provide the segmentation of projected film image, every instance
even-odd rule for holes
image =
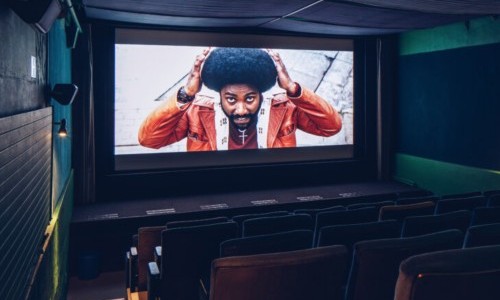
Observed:
[[[115,44],[115,155],[204,151],[230,151],[244,149],[263,149],[352,145],[354,141],[353,122],[353,51],[273,49],[201,47],[128,44]]]

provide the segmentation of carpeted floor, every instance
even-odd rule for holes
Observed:
[[[119,300],[126,299],[125,277],[124,272],[120,271],[121,272],[111,272],[101,273],[97,278],[89,280],[81,280],[77,277],[70,277],[69,282],[67,300]]]

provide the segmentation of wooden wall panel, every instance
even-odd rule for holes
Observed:
[[[40,254],[45,237],[45,232],[51,217],[52,135],[52,107],[11,116],[0,119],[0,255],[0,283],[0,295],[6,299],[19,299],[24,298],[31,276]]]

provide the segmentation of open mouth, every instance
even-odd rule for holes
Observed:
[[[250,122],[250,118],[248,117],[238,117],[233,119],[236,124],[248,124],[246,123]]]
[[[251,122],[251,115],[245,114],[247,115],[234,115],[232,116],[232,120],[234,123],[235,124],[240,126],[244,126]]]

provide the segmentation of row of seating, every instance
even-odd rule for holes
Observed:
[[[445,299],[464,300],[475,299],[479,300],[500,299],[500,289],[498,285],[500,278],[500,246],[479,247],[467,249],[450,249],[433,252],[438,246],[433,249],[423,246],[419,249],[416,243],[423,242],[410,237],[410,241],[400,241],[399,245],[384,245],[377,241],[360,244],[358,258],[355,262],[357,266],[351,272],[346,299],[440,300]],[[338,245],[297,251],[255,255],[239,257],[235,256],[213,260],[211,275],[210,300],[249,299],[297,300],[302,299],[327,300],[344,299],[342,284],[343,273],[346,269],[346,258],[347,252],[344,246]],[[452,233],[443,232],[431,237],[437,239],[445,238],[444,242],[454,242]],[[408,249],[409,244],[417,247]],[[422,251],[432,251],[418,254]]]
[[[393,238],[400,237],[402,232],[404,238],[422,234],[422,227],[430,232],[451,228],[457,228],[465,232],[475,211],[483,210],[487,212],[487,208],[477,209],[473,212],[463,211],[434,215],[436,204],[443,200],[434,201],[420,197],[420,201],[406,197],[407,204],[398,204],[392,201],[381,201],[374,203],[360,203],[345,207],[339,206],[318,209],[296,210],[293,215],[287,211],[280,211],[263,214],[252,214],[235,216],[231,219],[223,217],[202,220],[170,222],[165,226],[139,228],[136,254],[132,249],[128,256],[137,258],[136,262],[131,258],[128,263],[129,278],[128,286],[137,290],[157,290],[159,294],[168,295],[168,299],[195,299],[199,284],[198,279],[202,278],[206,286],[210,276],[208,272],[211,261],[215,258],[222,257],[308,249],[312,246],[322,246],[336,244],[345,244],[347,261],[350,261],[351,249],[355,242],[370,239]],[[155,280],[150,280],[150,287],[146,278],[148,262],[156,260],[158,264],[157,269],[149,263],[151,279],[157,277],[155,288]],[[188,280],[177,271],[182,268],[192,280]],[[196,226],[204,229],[195,233],[191,230]],[[160,278],[179,278],[166,282]],[[156,248],[156,258],[152,249],[157,245],[163,245]],[[210,234],[214,230],[218,232],[217,237]],[[186,291],[191,291],[192,297],[187,296]],[[423,226],[417,224],[435,224],[431,226]],[[345,225],[353,222],[360,223],[353,225]],[[409,216],[400,212],[411,212]],[[425,214],[417,217],[411,214]],[[412,199],[413,203],[408,203],[408,199]],[[453,224],[444,227],[441,224]],[[491,215],[499,216],[492,211]]]
[[[236,234],[235,222],[224,222],[231,225],[203,225],[201,229],[196,227],[187,227],[187,230],[174,230],[179,236],[167,234],[165,239],[169,245],[163,249],[169,249],[162,256],[174,259],[174,261],[168,260],[160,264],[169,268],[161,269],[161,273],[171,278],[179,278],[179,269],[207,278],[208,274],[203,274],[203,269],[208,270],[209,264],[213,258],[218,257],[216,253],[217,249],[216,243],[210,243],[215,240],[211,232],[215,230],[223,236],[228,232],[222,229],[233,228],[232,235]],[[260,235],[249,237],[232,239],[221,242],[219,248],[219,257],[246,255],[264,253],[289,251],[310,248],[312,237],[312,231],[302,230],[288,232],[278,233],[267,235]],[[351,250],[356,239],[363,240],[362,235],[366,235],[366,239],[375,239],[380,237],[374,235],[370,236],[370,230],[368,233],[360,231],[361,235],[352,235],[348,234],[344,236],[345,239],[340,238],[332,244],[344,244],[347,260],[349,263]],[[175,280],[166,281],[172,283],[172,287],[163,283],[163,287],[168,289],[168,295],[177,290],[184,296],[186,290],[196,291],[198,282],[195,276],[191,282],[191,286],[185,285],[181,285]],[[186,238],[185,233],[191,231],[198,232],[198,235],[191,234],[192,241],[195,245],[191,244],[179,246],[171,244],[175,241],[182,240],[181,234],[185,242]],[[363,227],[368,228],[377,226],[371,222],[366,224],[342,225],[341,226]],[[205,249],[201,252],[208,257],[199,257],[200,253],[193,253],[193,249]],[[382,221],[377,224],[391,224],[396,225],[396,221]],[[500,224],[493,224],[497,226],[496,236],[500,231]],[[207,251],[209,243],[213,250],[211,254]],[[180,253],[171,250],[174,249],[181,249]],[[216,240],[219,241],[231,235],[231,234]],[[406,239],[396,239],[394,240],[401,241]],[[194,261],[193,257],[198,257]],[[207,263],[203,267],[203,262]],[[407,241],[412,239],[408,237]],[[198,269],[201,264],[202,268]]]
[[[148,292],[151,299],[197,299],[201,280],[205,293],[212,299],[261,299],[253,293],[261,294],[265,289],[252,282],[244,270],[243,273],[231,273],[225,264],[220,265],[218,260],[229,261],[219,257],[227,257],[231,262],[248,263],[245,259],[256,260],[255,254],[272,253],[285,253],[302,248],[302,255],[295,257],[298,262],[309,250],[332,247],[343,253],[341,258],[337,257],[337,263],[329,266],[329,270],[324,270],[325,261],[322,269],[312,268],[308,276],[317,279],[333,276],[337,280],[328,282],[334,292],[327,294],[336,296],[328,299],[392,299],[400,264],[405,259],[418,254],[442,250],[462,248],[464,236],[462,232],[455,229],[412,237],[400,238],[371,239],[357,242],[352,245],[352,251],[344,244],[341,251],[338,244],[333,246],[314,248],[307,247],[312,235],[304,231],[296,231],[222,241],[218,248],[212,230],[217,230],[221,241],[224,234],[235,233],[235,222],[229,221],[224,223],[172,229],[177,235],[173,235],[178,244],[180,239],[184,245],[173,245],[167,230],[163,232],[167,242],[162,244],[163,251],[160,267],[151,267],[155,263],[150,263],[150,273]],[[299,244],[289,243],[289,249],[279,241],[279,236],[298,237]],[[281,273],[290,273],[289,266],[275,271],[283,277],[278,278],[288,283],[288,289],[293,285],[288,276]],[[273,282],[273,278],[266,272],[253,279],[259,282]],[[228,281],[217,277],[221,275],[219,268],[225,269],[222,273],[232,279]],[[296,282],[302,294],[305,283],[303,279]],[[305,299],[291,297],[288,293],[285,298],[276,296],[270,299]],[[301,233],[304,241],[300,247],[300,235],[295,233]],[[307,289],[314,288],[313,282]],[[317,290],[325,289],[322,284]],[[185,238],[188,231],[191,238]],[[293,292],[294,295],[304,295],[297,292]],[[327,299],[318,295],[319,299]],[[212,263],[211,273],[208,272]],[[234,283],[235,279],[240,285]],[[215,253],[219,250],[219,256]],[[220,290],[222,294],[216,294]],[[248,298],[242,295],[247,294]]]
[[[353,207],[336,206],[318,209],[299,209],[294,211],[294,215],[309,215],[313,219],[309,220],[306,216],[291,218],[287,211],[274,212],[267,215],[246,215],[237,217],[237,222],[240,226],[242,235],[244,236],[260,234],[268,228],[267,224],[260,225],[258,221],[243,222],[247,219],[257,217],[274,216],[282,216],[283,220],[275,223],[284,223],[287,218],[291,222],[285,226],[298,226],[298,229],[311,229],[311,221],[314,223],[313,229],[317,232],[324,226],[354,223],[371,222],[379,220],[397,220],[401,223],[406,217],[428,215],[441,215],[445,216],[449,213],[461,210],[472,210],[471,225],[476,225],[495,222],[500,222],[499,213],[500,207],[487,207],[477,206],[485,203],[476,203],[476,198],[470,198],[466,199],[455,199],[438,201],[437,204],[428,200],[421,202],[409,204],[395,204],[391,201],[385,201],[373,203],[361,204],[357,204]],[[439,204],[444,201],[449,202],[458,202],[448,206],[447,210],[437,211],[436,208],[445,206]],[[444,218],[451,218],[455,215],[453,215]],[[275,229],[280,232],[280,227]],[[427,222],[427,220],[421,220],[421,222]],[[436,221],[440,218],[436,216]],[[470,204],[475,202],[477,205]]]
[[[357,242],[353,245],[352,260],[350,259],[351,253],[346,245],[338,245],[315,248],[320,249],[332,247],[343,254],[337,254],[336,264],[330,264],[327,270],[319,267],[309,273],[301,273],[301,279],[297,281],[295,276],[288,276],[294,266],[288,266],[281,271],[279,281],[283,280],[288,283],[279,287],[285,290],[275,295],[271,299],[393,299],[401,262],[415,255],[437,251],[462,248],[463,233],[458,230],[454,229],[413,237],[401,238],[376,239]],[[249,270],[244,267],[248,263],[254,262],[266,263],[261,260],[263,255],[252,255],[245,257],[237,257],[242,252],[230,253],[231,257],[226,259],[222,258],[213,260],[211,279],[210,299],[262,299],[263,295],[270,293],[267,283],[273,282],[274,273],[269,274],[262,270],[276,266],[271,262],[267,262],[266,266],[260,266],[261,272],[253,274],[254,278],[249,278]],[[286,257],[293,257],[297,260],[314,251],[310,249],[305,249],[292,254],[288,253]],[[318,276],[324,276],[328,278],[335,277],[337,280],[329,280],[330,293],[325,293],[325,287]],[[485,299],[481,298],[444,297],[440,299]],[[347,262],[349,272],[339,274]],[[288,252],[278,252],[273,258],[278,258]],[[226,262],[230,261],[235,265],[220,264],[221,260]],[[473,257],[469,257],[467,264],[473,265]],[[467,265],[462,262],[454,263],[463,267]],[[492,266],[482,265],[481,271]],[[469,267],[460,272],[472,272]],[[500,259],[500,251],[493,256]],[[323,296],[314,294],[321,290]],[[223,276],[219,268],[225,268]],[[308,290],[311,295],[304,297]],[[251,237],[255,242],[259,237]],[[500,240],[495,244],[500,246]],[[296,298],[292,295],[301,295]],[[466,253],[472,252],[466,249]]]

